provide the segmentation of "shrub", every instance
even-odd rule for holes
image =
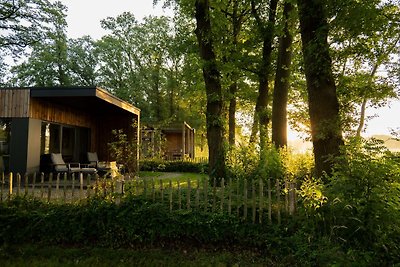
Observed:
[[[208,163],[199,163],[187,161],[169,161],[153,159],[154,160],[149,160],[141,160],[139,164],[141,171],[150,171],[173,172],[180,172],[203,173],[207,173],[208,169]]]
[[[400,184],[400,169],[395,157],[377,140],[368,141],[362,140],[351,140],[344,150],[344,156],[339,159],[329,183],[326,188],[326,193],[329,200],[329,207],[326,207],[325,217],[330,223],[330,230],[335,238],[345,246],[353,249],[372,249],[375,253],[375,257],[395,257],[400,258],[400,204],[399,200]]]
[[[244,178],[248,179],[254,177],[256,174],[258,166],[259,155],[257,150],[254,145],[248,145],[250,146],[240,144],[236,147],[230,147],[230,148],[227,154],[227,162],[226,166],[227,166],[228,173],[232,178],[239,179],[244,179]]]

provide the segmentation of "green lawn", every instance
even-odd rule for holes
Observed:
[[[166,172],[157,172],[145,171],[141,171],[138,176],[142,179],[154,180],[155,183],[157,188],[158,188],[161,179],[166,186],[169,182],[171,180],[174,187],[176,187],[179,180],[180,184],[180,185],[186,187],[187,185],[188,180],[190,180],[192,186],[197,186],[197,181],[199,181],[201,186],[203,183],[204,179],[208,178],[208,174],[190,173]]]
[[[116,249],[94,248],[43,247],[38,246],[15,246],[0,248],[0,262],[2,267],[15,266],[94,266],[98,267],[105,266],[264,266],[274,264],[270,261],[255,252],[247,251],[217,251],[213,250],[207,251],[203,249],[192,249],[190,252],[182,248],[176,249]]]

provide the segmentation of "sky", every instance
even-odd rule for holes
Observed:
[[[169,10],[164,10],[160,4],[153,8],[153,0],[68,0],[61,0],[62,3],[68,7],[67,17],[68,27],[68,36],[71,38],[76,38],[88,35],[97,40],[107,33],[101,28],[100,23],[101,20],[108,17],[115,17],[126,11],[133,13],[136,19],[140,21],[146,16],[153,15],[169,15],[173,12]],[[367,122],[367,127],[364,136],[369,136],[377,134],[389,134],[391,129],[400,129],[400,101],[391,101],[390,105],[377,109],[367,108],[367,116],[372,116],[378,113],[378,116]],[[297,137],[296,133],[289,133],[289,138],[296,139]]]

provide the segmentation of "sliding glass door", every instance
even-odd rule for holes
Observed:
[[[56,124],[47,122],[43,122],[41,129],[41,155],[53,153],[61,153],[63,157],[66,162],[82,162],[86,160],[85,156],[90,146],[90,128],[77,127],[66,125]]]

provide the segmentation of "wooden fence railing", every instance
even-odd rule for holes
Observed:
[[[23,175],[10,173],[6,175],[1,173],[0,201],[6,201],[16,196],[30,196],[50,202],[58,202],[63,203],[83,200],[95,195],[109,197],[118,203],[124,195],[141,198],[157,203],[161,203],[168,206],[170,211],[175,210],[198,210],[215,213],[227,213],[255,223],[272,222],[280,223],[282,214],[293,215],[296,211],[296,181],[274,181],[270,179],[244,180],[228,180],[222,179],[218,187],[215,179],[211,182],[207,179],[197,180],[185,179],[176,180],[168,179],[154,179],[125,176],[124,179],[112,179],[80,174],[43,174]]]

